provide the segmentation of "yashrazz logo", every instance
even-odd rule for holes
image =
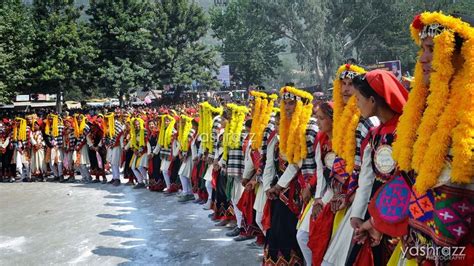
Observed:
[[[403,257],[422,257],[430,260],[439,261],[464,260],[465,256],[465,247],[455,247],[457,246],[449,247],[436,246],[420,245],[414,245],[416,246],[407,247],[402,249],[402,253]]]

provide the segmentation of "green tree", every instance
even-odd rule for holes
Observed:
[[[33,87],[34,91],[56,93],[61,96],[64,92],[69,92],[73,90],[86,91],[90,89],[87,85],[90,84],[89,77],[87,70],[92,66],[92,61],[96,56],[96,51],[93,45],[93,40],[84,23],[78,21],[81,9],[74,6],[73,1],[38,0],[33,2],[33,16],[35,20],[35,25],[36,31],[34,43],[33,65],[31,69],[32,78],[35,82]],[[61,111],[61,100],[58,96],[57,105],[58,110]]]
[[[27,9],[20,0],[14,1],[2,1],[2,5],[0,8],[0,102],[9,102],[12,96],[18,91],[27,91],[29,83],[27,79],[29,75],[29,66],[32,57],[34,32],[31,17]]]
[[[204,44],[201,39],[208,33],[209,26],[209,22],[202,8],[193,1],[185,0],[162,0],[157,2],[154,12],[153,21],[150,26],[150,31],[153,37],[152,40],[153,50],[150,61],[152,66],[151,69],[154,77],[160,85],[165,84],[190,85],[193,80],[210,88],[214,87],[216,84],[213,78],[212,74],[217,68],[215,60],[216,55],[215,51]]]
[[[212,26],[214,36],[221,41],[220,52],[225,62],[222,63],[230,65],[231,73],[234,80],[241,81],[244,85],[257,84],[261,84],[266,78],[273,78],[277,75],[276,70],[281,64],[278,54],[284,50],[284,45],[277,42],[281,37],[270,29],[267,23],[258,23],[259,10],[252,0],[238,0],[230,2],[226,8],[216,8],[211,10]]]

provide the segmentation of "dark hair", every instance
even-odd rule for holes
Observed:
[[[352,80],[354,88],[359,91],[361,95],[367,98],[373,97],[375,101],[376,104],[380,106],[384,106],[389,108],[384,98],[377,94],[375,90],[371,87],[365,77],[365,74],[360,74],[362,75],[358,75]]]
[[[465,14],[462,14],[458,12],[453,12],[455,13],[451,14],[453,17],[458,18],[467,23],[472,27],[474,26],[474,18],[471,17]],[[464,40],[459,34],[455,33],[455,51],[460,51]]]
[[[192,123],[193,126],[197,126],[200,124],[195,120],[193,118]]]
[[[245,121],[245,127],[249,127],[250,128],[252,123],[252,119],[248,119],[250,120]]]
[[[319,107],[322,112],[332,119],[333,119],[333,109],[329,103],[328,102],[324,102],[320,104]]]
[[[358,64],[357,60],[354,58],[348,58],[345,60],[345,64],[356,64],[354,65]]]
[[[222,116],[224,119],[229,120],[231,115],[231,114],[230,110],[226,109],[224,109],[222,115]]]

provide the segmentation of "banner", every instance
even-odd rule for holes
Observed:
[[[381,69],[388,70],[386,71],[391,71],[400,81],[402,80],[402,76],[401,61],[399,60],[394,60],[390,61],[379,62],[376,64],[367,66],[368,70]]]

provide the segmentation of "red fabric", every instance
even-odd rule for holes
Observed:
[[[243,193],[237,205],[237,207],[242,213],[245,220],[248,225],[252,225],[254,217],[253,216],[253,207],[255,200],[256,196],[254,192],[254,190],[248,190],[246,189]]]
[[[152,176],[154,167],[153,166],[153,156],[150,156],[148,159],[148,172],[150,176]]]
[[[474,246],[473,244],[469,244],[465,247],[464,252],[464,257],[465,258],[461,259],[452,260],[450,263],[451,266],[457,266],[474,265]]]
[[[215,189],[217,188],[217,179],[219,175],[219,171],[217,170],[212,170],[212,179],[211,183],[214,190]],[[211,165],[210,167],[212,167]]]
[[[408,92],[393,73],[385,70],[378,69],[367,72],[365,77],[371,88],[380,96],[385,99],[386,102],[392,110],[401,115],[404,106],[407,101],[408,97]]]
[[[365,242],[360,251],[353,265],[356,266],[374,266],[374,263],[372,250],[370,245],[370,241],[365,241]]]
[[[310,229],[310,233],[309,237],[308,246],[312,252],[312,261],[313,265],[321,265],[328,246],[331,238],[332,230],[335,214],[331,211],[330,204],[327,204],[322,210],[319,214],[315,220],[311,218]]]
[[[404,219],[398,222],[392,222],[392,223],[385,221],[381,216],[380,218],[379,212],[376,205],[378,194],[382,191],[384,187],[382,185],[376,192],[372,198],[373,200],[369,201],[368,210],[372,217],[374,221],[374,228],[378,231],[388,235],[392,237],[400,237],[408,234],[408,216]]]
[[[272,201],[269,199],[267,199],[267,200],[264,207],[262,219],[262,223],[263,229],[264,231],[268,231],[271,227],[271,209]]]

